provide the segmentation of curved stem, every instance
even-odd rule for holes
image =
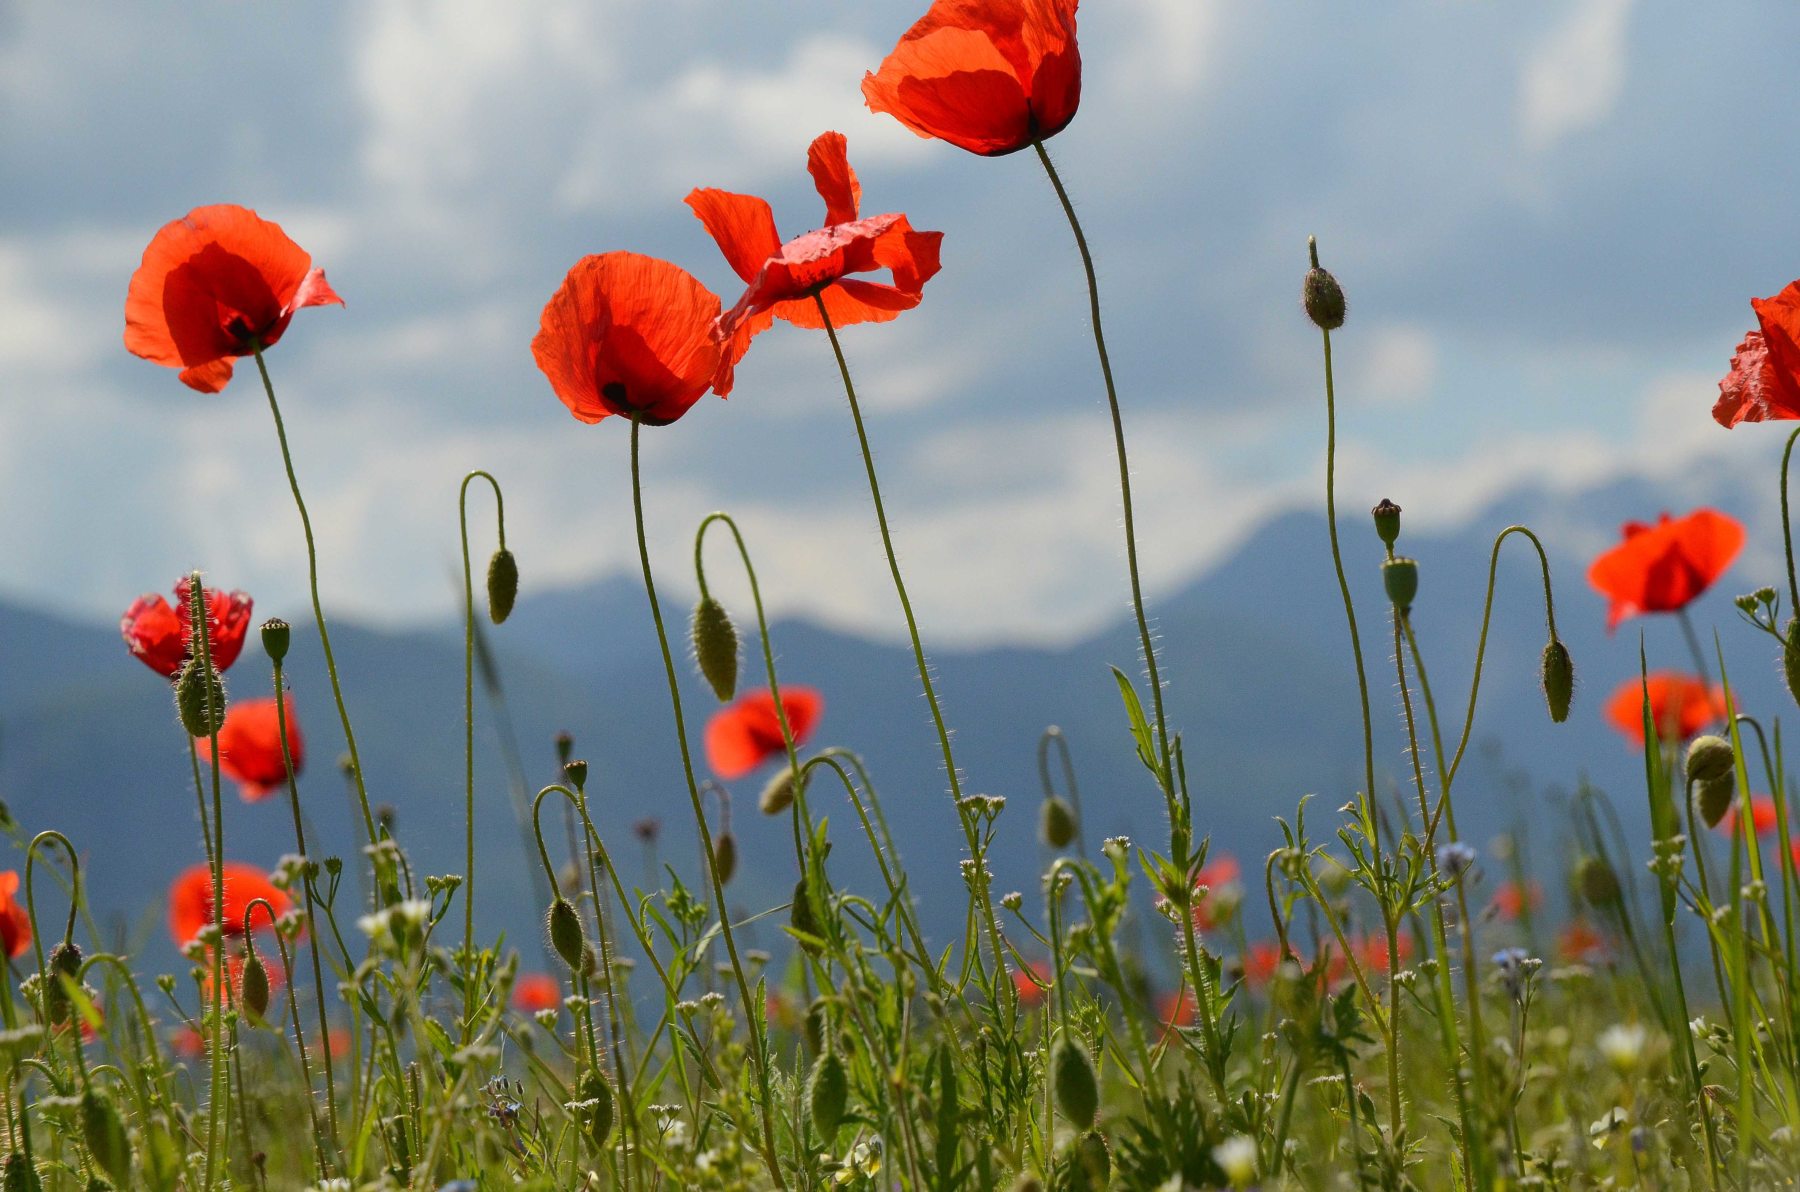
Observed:
[[[1073,765],[1071,750],[1061,727],[1053,725],[1048,727],[1040,737],[1038,748],[1038,763],[1041,785],[1047,799],[1056,793],[1049,769],[1049,752],[1052,742],[1057,747],[1076,827],[1075,842],[1078,855],[1085,861],[1088,857],[1085,829],[1078,786]]]
[[[1465,724],[1457,747],[1444,776],[1446,787],[1454,780],[1471,736],[1480,684],[1491,617],[1496,580],[1498,554],[1505,539],[1512,534],[1522,534],[1532,543],[1539,557],[1544,586],[1547,624],[1551,639],[1557,640],[1553,598],[1547,557],[1542,544],[1534,532],[1521,523],[1505,527],[1495,538],[1490,557],[1490,567],[1482,621]]]
[[[644,523],[640,457],[641,417],[633,413],[630,443],[630,457],[634,518],[642,572],[666,674],[681,759],[693,812],[710,872],[717,914],[750,1036],[760,1092],[759,1107],[763,1131],[762,1158],[777,1187],[786,1188],[776,1151],[771,1105],[771,1086],[763,1027],[763,1007],[754,1003],[739,955],[719,876],[713,839],[705,817],[692,762],[675,666],[654,584]]]
[[[261,345],[254,345],[254,354],[276,430],[285,471],[302,525],[308,556],[310,596],[331,687],[345,737],[350,766],[369,843],[376,846],[379,840],[369,801],[355,736],[347,710],[319,593],[317,552],[309,515],[300,490],[293,465],[284,425]]]
[[[315,1159],[322,1179],[328,1164],[320,1129],[310,1062],[301,1024],[292,959],[278,924],[275,910],[266,898],[256,897],[247,904],[243,917],[243,934],[247,953],[255,952],[250,918],[260,905],[268,918],[282,964],[283,978],[287,988],[290,1017],[294,1029],[301,1070],[307,1093],[307,1107],[314,1140]],[[325,1062],[329,1068],[329,1041],[321,1034],[320,1043],[325,1050]]]
[[[1787,438],[1783,453],[1780,471],[1780,502],[1784,549],[1790,596],[1790,616],[1800,617],[1800,583],[1796,577],[1795,555],[1791,530],[1788,485],[1790,462],[1796,440],[1800,438],[1800,427]]]
[[[473,1034],[477,968],[474,958],[475,807],[473,682],[475,633],[472,574],[467,525],[467,496],[470,484],[478,478],[485,479],[495,494],[499,548],[505,550],[503,495],[497,480],[485,470],[475,470],[465,476],[459,490],[459,525],[465,600],[465,681],[464,685],[465,739],[465,869],[463,888],[465,929],[463,945],[464,963],[469,966],[465,975],[463,1038],[466,1045]]]

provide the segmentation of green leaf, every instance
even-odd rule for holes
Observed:
[[[1140,700],[1126,674],[1116,667],[1112,667],[1112,672],[1119,687],[1129,720],[1138,755],[1143,764],[1161,781],[1162,773],[1156,754],[1151,729]]]

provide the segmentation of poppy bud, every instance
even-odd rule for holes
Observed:
[[[823,1142],[828,1145],[832,1142],[843,1119],[848,1100],[848,1081],[845,1066],[835,1051],[827,1051],[816,1059],[807,1081],[807,1098],[811,1121]]]
[[[573,736],[568,731],[560,731],[553,740],[559,764],[565,767],[572,757],[573,743]]]
[[[1734,765],[1734,756],[1731,745],[1723,738],[1716,735],[1707,734],[1696,737],[1689,745],[1686,756],[1686,776],[1690,782],[1705,783],[1731,777]]]
[[[579,1087],[582,1100],[587,1103],[585,1107],[589,1137],[597,1148],[603,1148],[612,1128],[614,1115],[614,1098],[610,1086],[598,1073],[590,1071],[583,1078]]]
[[[1577,871],[1578,883],[1584,899],[1592,906],[1605,907],[1617,902],[1622,892],[1618,876],[1610,864],[1601,856],[1588,856],[1580,862]]]
[[[821,940],[824,934],[808,893],[807,881],[803,878],[795,886],[790,904],[790,927],[803,938],[799,939],[800,944],[808,953],[816,956],[822,952]]]
[[[1789,619],[1784,638],[1783,663],[1785,680],[1790,693],[1796,701],[1800,703],[1800,615]]]
[[[1570,707],[1574,679],[1572,659],[1566,646],[1557,638],[1552,638],[1545,648],[1542,658],[1541,680],[1550,716],[1554,723],[1562,723],[1566,720]]]
[[[1416,562],[1411,558],[1395,557],[1385,561],[1382,566],[1382,576],[1386,593],[1393,604],[1403,610],[1410,608],[1416,595],[1418,584],[1418,571]]]
[[[564,772],[570,783],[578,792],[584,790],[589,772],[589,763],[582,759],[567,761],[564,766]]]
[[[1089,1128],[1097,1117],[1099,1102],[1098,1084],[1093,1062],[1085,1045],[1073,1035],[1065,1033],[1058,1038],[1051,1052],[1052,1083],[1057,1109],[1077,1127]]]
[[[241,981],[241,998],[243,1006],[258,1020],[265,1017],[270,999],[270,982],[267,970],[254,948],[250,947],[243,966]]]
[[[515,604],[518,589],[519,575],[515,557],[510,550],[501,547],[491,557],[487,573],[487,589],[490,620],[497,625],[503,623],[509,616]]]
[[[1695,808],[1703,822],[1710,828],[1717,827],[1731,807],[1736,787],[1729,775],[1700,782],[1695,785],[1693,797]]]
[[[1400,534],[1402,508],[1386,497],[1371,510],[1376,530],[1382,542],[1391,548]]]
[[[763,814],[772,816],[782,813],[794,802],[793,772],[791,768],[784,768],[771,777],[759,797],[759,808]]]
[[[63,982],[59,977],[66,976],[71,982],[79,979],[83,957],[81,949],[71,941],[57,943],[48,956],[49,979],[45,989],[48,1017],[53,1026],[67,1021],[72,1008],[71,999]]]
[[[580,971],[585,940],[579,916],[573,905],[559,896],[549,909],[546,920],[548,935],[556,952],[573,971]]]
[[[734,875],[738,857],[737,843],[733,834],[727,831],[720,834],[714,839],[714,855],[713,859],[719,885],[728,884]]]
[[[1070,1188],[1100,1192],[1110,1186],[1111,1159],[1105,1137],[1096,1130],[1088,1130],[1078,1137],[1072,1145]]]
[[[278,618],[270,618],[261,627],[261,638],[265,652],[272,662],[279,664],[285,659],[290,645],[291,628],[287,622]]]
[[[826,1001],[822,996],[812,1001],[803,1020],[802,1028],[807,1044],[814,1053],[823,1052],[828,1010]]]
[[[1333,275],[1319,266],[1316,240],[1309,237],[1309,250],[1312,266],[1306,275],[1303,287],[1303,305],[1309,319],[1322,330],[1329,331],[1339,328],[1345,321],[1347,306],[1343,291]]]
[[[80,1111],[84,1143],[95,1162],[119,1185],[128,1184],[131,1170],[131,1147],[121,1115],[111,1099],[90,1085],[81,1098]]]
[[[699,669],[721,703],[730,701],[735,693],[739,661],[738,655],[739,641],[734,625],[722,605],[710,596],[705,596],[695,606],[691,626],[692,646]]]
[[[42,1192],[42,1185],[35,1168],[27,1156],[21,1152],[15,1151],[8,1155],[4,1167],[4,1179],[0,1186],[7,1192]]]
[[[1040,818],[1040,829],[1043,840],[1050,848],[1065,849],[1074,839],[1077,829],[1077,821],[1072,805],[1065,799],[1053,795],[1043,801]]]
[[[193,738],[209,737],[223,726],[225,718],[225,695],[223,685],[217,672],[195,655],[185,663],[176,681],[176,698],[178,713],[184,728]]]

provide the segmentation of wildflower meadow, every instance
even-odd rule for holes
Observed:
[[[477,779],[495,655],[534,560],[508,548],[507,477],[471,457],[454,507],[461,543],[461,717],[411,748],[456,757],[464,781],[433,804],[461,833],[459,869],[424,873],[359,751],[357,693],[340,668],[318,582],[334,551],[309,511],[311,459],[290,448],[289,429],[317,417],[302,386],[285,384],[282,348],[324,320],[355,320],[355,299],[279,221],[222,196],[143,230],[142,264],[117,281],[144,399],[267,403],[266,466],[285,477],[312,599],[281,618],[207,569],[146,577],[122,615],[118,662],[162,708],[192,783],[137,793],[200,825],[188,855],[142,857],[166,876],[171,967],[115,950],[95,919],[81,838],[5,816],[21,858],[0,876],[4,1190],[537,1189],[1403,1189],[1792,1187],[1800,1178],[1800,826],[1793,825],[1782,729],[1794,706],[1741,703],[1721,642],[1749,640],[1800,701],[1800,582],[1787,536],[1784,575],[1737,598],[1735,623],[1708,624],[1690,610],[1745,555],[1747,526],[1715,508],[1646,508],[1578,574],[1560,574],[1532,525],[1493,527],[1476,640],[1429,640],[1412,618],[1435,580],[1391,494],[1339,491],[1337,365],[1359,353],[1355,276],[1334,276],[1331,245],[1293,228],[1291,345],[1317,380],[1313,497],[1329,528],[1335,656],[1358,696],[1338,712],[1361,733],[1342,788],[1295,792],[1254,854],[1214,848],[1208,824],[1222,791],[1167,706],[1171,684],[1230,679],[1186,673],[1202,644],[1160,635],[1139,562],[1159,549],[1133,505],[1133,395],[1114,381],[1101,270],[1080,221],[1083,179],[1058,170],[1054,138],[1073,122],[1110,120],[1083,99],[1076,0],[935,0],[859,80],[865,102],[970,171],[1015,154],[1045,198],[1041,251],[1066,265],[1065,334],[1092,338],[1090,386],[1111,430],[1085,447],[1115,475],[1121,573],[1136,649],[1111,669],[1108,716],[1136,763],[1107,784],[1155,813],[1155,835],[1099,838],[1077,752],[1048,724],[1037,757],[1043,789],[989,793],[958,766],[957,697],[932,664],[934,625],[917,611],[878,464],[884,428],[858,390],[881,385],[839,331],[901,320],[930,297],[958,211],[903,212],[857,177],[855,142],[833,129],[792,148],[820,203],[797,211],[714,185],[666,196],[667,221],[698,219],[743,290],[718,296],[684,266],[613,242],[605,226],[545,300],[529,352],[543,383],[523,400],[564,405],[600,468],[628,478],[643,615],[567,627],[654,643],[663,684],[612,698],[656,705],[664,730],[628,745],[678,758],[683,784],[656,800],[692,823],[699,851],[637,864],[658,825],[605,802],[574,738],[556,739],[557,781],[511,791]],[[918,706],[908,748],[932,759],[942,790],[905,792],[957,827],[958,853],[911,851],[890,827],[884,774],[823,732],[835,677],[787,674],[759,583],[759,526],[725,509],[671,539],[645,517],[673,484],[641,447],[701,419],[756,420],[768,335],[831,364],[853,444]],[[1520,840],[1471,839],[1457,817],[1485,792],[1460,778],[1479,730],[1495,606],[1542,611],[1541,716],[1572,734],[1571,707],[1595,706],[1642,763],[1640,786],[1535,809],[1569,898],[1550,899]],[[1750,304],[1741,343],[1718,345],[1719,391],[1693,395],[1691,421],[1748,437],[1800,416],[1800,282]],[[1614,634],[1666,626],[1631,674],[1588,674],[1567,643],[1566,589],[1600,592]],[[232,799],[293,833],[285,856],[249,855],[226,831]],[[1023,834],[1041,842],[1041,871],[1017,891],[994,879],[995,841]],[[543,917],[487,933],[477,910],[510,882],[529,882]],[[316,633],[323,684],[288,675],[290,645]],[[732,887],[751,871],[789,893],[773,905],[742,906]],[[315,824],[322,800],[348,798],[354,835],[338,839]],[[1764,488],[1789,532],[1788,472],[1796,431]],[[747,849],[732,819],[778,823],[780,847]],[[1472,659],[1469,689],[1433,687],[1427,665]],[[337,772],[307,742],[327,722],[346,744]],[[505,804],[517,833],[478,831],[477,806]],[[699,591],[689,618],[670,618],[658,587]],[[1399,782],[1375,740],[1392,730],[1407,743]],[[1531,563],[1529,587],[1499,581],[1514,555]],[[1383,600],[1354,597],[1378,573]]]

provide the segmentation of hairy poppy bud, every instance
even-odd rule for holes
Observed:
[[[1566,646],[1557,638],[1553,638],[1546,646],[1542,656],[1541,681],[1551,719],[1556,723],[1562,723],[1566,720],[1571,703],[1574,678],[1572,659]]]
[[[1735,784],[1729,775],[1696,783],[1693,796],[1695,808],[1703,822],[1710,828],[1717,827],[1731,808],[1735,793]]]
[[[1075,1125],[1084,1129],[1091,1126],[1097,1117],[1099,1102],[1098,1084],[1093,1062],[1085,1045],[1073,1035],[1065,1033],[1056,1040],[1051,1053],[1052,1085],[1058,1110]]]
[[[45,989],[48,1017],[53,1026],[67,1021],[72,1008],[71,999],[61,978],[66,976],[70,981],[79,981],[84,953],[71,941],[57,943],[48,956],[48,980]]]
[[[1309,237],[1309,250],[1312,266],[1306,275],[1303,287],[1303,305],[1309,319],[1322,330],[1330,331],[1341,327],[1345,320],[1347,305],[1343,291],[1333,275],[1319,266],[1316,240]]]
[[[224,687],[217,671],[196,655],[185,663],[176,681],[176,698],[178,714],[185,730],[194,738],[209,737],[223,726],[226,711]]]
[[[579,1087],[586,1115],[586,1123],[589,1137],[597,1148],[603,1148],[612,1128],[614,1116],[614,1098],[610,1086],[598,1073],[590,1071],[583,1078]]]
[[[759,810],[766,815],[777,815],[787,810],[794,801],[795,788],[793,781],[793,772],[791,768],[784,768],[770,778],[759,797]]]
[[[738,857],[737,843],[733,834],[727,831],[719,834],[714,841],[714,864],[720,885],[728,884],[735,873]]]
[[[799,939],[800,944],[808,953],[816,956],[822,952],[822,946],[818,941],[823,939],[824,934],[808,892],[807,882],[803,877],[795,886],[790,904],[790,927],[803,938]]]
[[[1071,1188],[1099,1192],[1110,1186],[1111,1156],[1104,1136],[1095,1130],[1087,1130],[1073,1142],[1071,1154]]]
[[[254,948],[250,947],[243,966],[241,981],[241,999],[243,1005],[258,1021],[266,1016],[270,998],[270,979],[266,968]]]
[[[692,646],[698,667],[720,702],[729,702],[733,697],[737,685],[739,640],[734,625],[722,605],[710,596],[706,596],[695,606],[691,626]]]
[[[490,620],[497,625],[503,623],[511,613],[517,597],[519,576],[516,558],[510,550],[501,547],[490,557],[486,580]]]
[[[570,783],[578,792],[584,790],[589,772],[589,763],[582,759],[567,761],[564,766],[564,772]]]
[[[1694,783],[1705,783],[1730,778],[1734,765],[1734,755],[1730,743],[1720,736],[1708,734],[1696,737],[1689,745],[1686,756],[1686,777]]]
[[[572,971],[581,971],[585,939],[579,916],[574,906],[565,899],[558,897],[552,904],[547,915],[547,931],[554,949]]]
[[[1402,508],[1388,499],[1384,498],[1371,510],[1376,530],[1382,542],[1389,547],[1393,546],[1400,534]]]
[[[828,1008],[825,998],[819,997],[812,1001],[803,1019],[802,1028],[806,1042],[813,1052],[818,1053],[824,1050],[825,1035],[828,1023]]]
[[[14,1150],[5,1160],[3,1187],[6,1192],[42,1192],[42,1184],[34,1166],[26,1155]]]
[[[1619,901],[1622,891],[1618,876],[1611,865],[1601,856],[1587,856],[1580,862],[1577,871],[1578,883],[1583,897],[1591,906],[1604,907]]]
[[[1784,638],[1783,663],[1785,680],[1790,693],[1796,701],[1800,703],[1800,615],[1789,619]]]
[[[1418,586],[1418,571],[1416,561],[1403,557],[1394,557],[1385,561],[1382,566],[1382,574],[1385,591],[1392,603],[1403,610],[1410,608],[1416,595]]]
[[[131,1148],[122,1117],[111,1099],[90,1085],[82,1095],[80,1109],[83,1139],[88,1150],[98,1165],[121,1187],[129,1183],[131,1168]]]
[[[285,659],[290,645],[291,629],[287,622],[278,618],[269,618],[261,627],[261,638],[266,654],[273,663],[279,664]]]
[[[554,739],[554,745],[558,759],[559,765],[566,766],[572,757],[574,740],[571,734],[565,730],[557,733]]]
[[[1072,805],[1062,797],[1052,795],[1043,801],[1040,817],[1040,829],[1043,840],[1050,848],[1065,849],[1074,839],[1077,829],[1077,819]]]
[[[807,1081],[807,1101],[812,1124],[823,1142],[829,1145],[834,1139],[847,1107],[848,1091],[847,1072],[842,1061],[833,1050],[820,1055],[814,1064]]]

